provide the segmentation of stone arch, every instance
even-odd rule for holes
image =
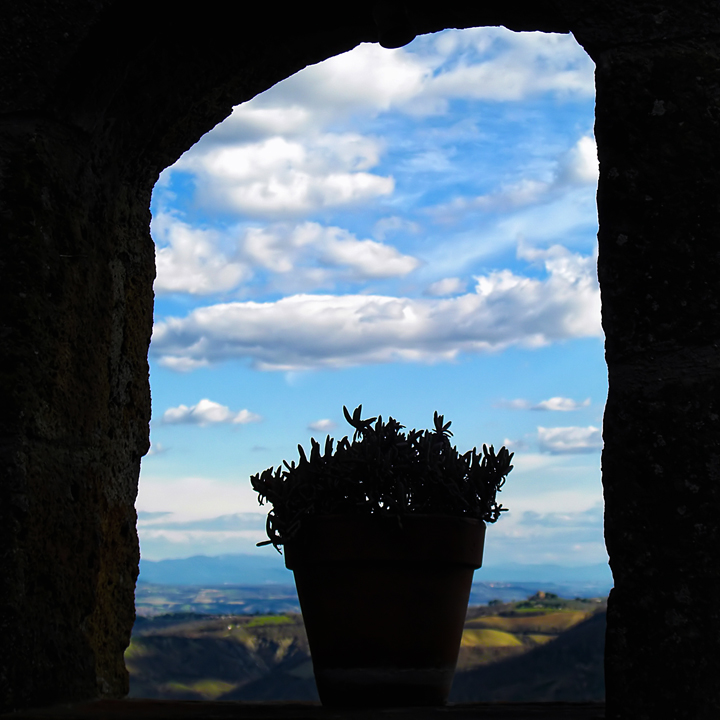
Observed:
[[[134,504],[140,459],[148,447],[149,396],[147,358],[152,319],[153,246],[149,234],[149,198],[158,173],[240,103],[304,66],[380,37],[372,10],[394,3],[298,3],[286,10],[206,1],[194,14],[163,3],[110,0],[9,0],[1,21],[0,174],[1,270],[0,372],[3,384],[0,424],[0,558],[0,710],[125,692],[128,684],[122,658],[134,617],[133,594],[138,559]],[[600,275],[610,388],[604,424],[603,480],[606,500],[606,537],[615,583],[609,606],[606,659],[608,718],[715,718],[720,707],[720,536],[720,330],[717,235],[719,224],[720,151],[716,142],[720,120],[720,20],[709,0],[688,6],[667,0],[633,3],[556,0],[472,3],[427,1],[406,4],[415,31],[502,24],[514,30],[572,31],[597,64],[596,134],[600,158],[599,211]]]

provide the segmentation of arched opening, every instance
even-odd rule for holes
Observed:
[[[306,69],[242,106],[166,171],[155,190],[153,232],[157,243],[156,332],[151,349],[156,451],[144,463],[139,496],[141,546],[148,580],[153,559],[252,552],[265,523],[246,481],[251,473],[295,456],[295,446],[311,436],[345,435],[340,407],[363,404],[369,414],[392,414],[409,426],[426,426],[436,408],[452,420],[459,448],[506,443],[516,452],[516,468],[503,495],[512,512],[490,531],[486,564],[478,581],[541,580],[568,587],[576,570],[591,587],[590,567],[607,564],[602,538],[602,499],[599,476],[600,426],[606,390],[595,266],[596,155],[592,135],[594,91],[592,62],[570,35],[515,34],[501,28],[480,28],[425,36],[394,52],[370,44]],[[606,594],[610,575],[592,567],[596,582],[589,594]],[[239,575],[217,576],[216,584],[249,582]],[[271,547],[259,554],[283,567]]]
[[[2,424],[3,648],[0,680],[2,709],[121,694],[127,689],[122,653],[131,631],[137,560],[134,501],[141,456],[146,452],[150,403],[146,353],[152,325],[153,245],[148,231],[150,195],[158,174],[240,103],[304,66],[379,37],[370,5],[294,5],[279,13],[274,6],[203,6],[203,14],[166,13],[163,4],[114,3],[68,4],[53,14],[33,4],[10,4],[2,11],[12,18],[2,47],[4,78],[0,212],[8,240],[0,245],[4,270],[2,348],[6,401]],[[598,262],[610,386],[604,419],[603,473],[606,539],[614,576],[607,635],[608,714],[612,717],[716,717],[720,701],[717,682],[720,632],[717,521],[720,499],[717,282],[718,172],[717,15],[709,5],[559,4],[415,4],[412,17],[421,35],[448,27],[502,25],[519,30],[571,31],[596,62],[596,133],[600,160]]]

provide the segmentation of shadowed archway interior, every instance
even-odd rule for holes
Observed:
[[[134,618],[133,594],[138,558],[134,507],[140,459],[148,447],[149,397],[147,353],[152,323],[153,244],[149,234],[149,197],[159,173],[239,104],[307,65],[379,38],[377,3],[317,4],[279,11],[208,2],[191,14],[164,3],[71,0],[61,4],[10,1],[3,8],[0,213],[2,220],[2,377],[0,531],[2,537],[0,707],[6,709],[126,692],[127,678],[122,659]],[[582,2],[408,3],[407,15],[418,34],[453,27],[504,25],[513,30],[571,31],[596,63],[600,279],[610,388],[604,423],[603,479],[606,507],[606,540],[615,582],[609,605],[606,662],[608,718],[654,717],[711,718],[720,708],[719,670],[720,510],[718,254],[715,246],[718,224],[720,77],[716,37],[720,24],[713,4]]]

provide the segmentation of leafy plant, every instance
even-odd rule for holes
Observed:
[[[391,417],[384,424],[382,417],[361,419],[362,404],[351,414],[343,407],[345,418],[354,429],[352,442],[346,436],[335,445],[334,439],[327,435],[323,450],[313,437],[309,457],[299,444],[299,463],[284,461],[275,471],[272,467],[251,477],[252,487],[258,492],[260,504],[272,503],[266,525],[268,540],[257,545],[273,544],[277,549],[298,532],[304,517],[311,515],[383,515],[401,518],[408,513],[465,516],[492,523],[507,509],[496,503],[496,496],[511,469],[512,454],[503,446],[496,455],[493,446],[483,445],[482,455],[475,448],[461,455],[450,443],[450,422],[445,423],[444,416],[434,413],[434,430],[403,432],[404,427]]]

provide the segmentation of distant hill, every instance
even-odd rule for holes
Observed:
[[[141,559],[138,583],[162,585],[217,587],[226,585],[239,586],[260,586],[269,584],[290,585],[294,583],[292,572],[284,568],[284,559],[276,553],[260,552],[256,554],[231,554],[216,556],[194,556],[189,558],[154,561]],[[572,567],[553,565],[534,565],[507,564],[483,567],[475,573],[475,594],[470,603],[479,604],[494,598],[506,601],[523,598],[539,589],[544,589],[566,597],[590,597],[607,594],[612,586],[612,577],[606,564]],[[492,595],[493,586],[499,594]]]
[[[524,654],[495,663],[456,673],[450,697],[450,702],[604,702],[604,642],[606,622],[606,612],[599,612],[562,633],[555,639]]]
[[[135,604],[138,617],[151,617],[168,614],[193,613],[212,615],[299,613],[300,607],[294,583],[286,585],[271,583],[260,585],[176,585],[141,582],[136,587]],[[539,582],[535,583],[477,583],[472,586],[469,602],[470,606],[485,605],[493,601],[511,602],[523,599],[540,590],[554,593],[564,598],[606,596],[608,589],[585,586],[571,587]]]
[[[212,616],[188,614],[138,618],[125,658],[130,674],[130,696],[169,699],[272,701],[317,701],[317,695],[302,617],[298,614]],[[469,608],[450,702],[487,701],[601,701],[604,695],[603,666],[605,607],[604,600],[565,600],[540,593],[520,603],[501,603]]]
[[[295,614],[264,616],[239,615],[222,617],[194,615],[161,616],[154,618],[140,618],[133,631],[131,643],[125,654],[125,661],[130,674],[130,697],[138,697],[181,700],[206,700],[231,699],[240,690],[272,676],[276,685],[267,699],[317,700],[307,640],[301,616]],[[298,667],[302,668],[298,677],[292,676]]]
[[[143,618],[182,613],[197,613],[201,615],[219,615],[299,613],[300,608],[295,585],[266,584],[253,586],[237,585],[227,585],[211,587],[203,585],[171,585],[140,583],[136,586],[135,601],[136,612],[138,617],[137,626]]]
[[[228,585],[262,585],[270,583],[289,585],[294,583],[292,571],[285,569],[284,559],[278,555],[268,557],[267,553],[256,554],[231,554],[215,556],[193,556],[188,558],[153,561],[140,558],[140,567],[139,582],[168,585],[217,586]]]

